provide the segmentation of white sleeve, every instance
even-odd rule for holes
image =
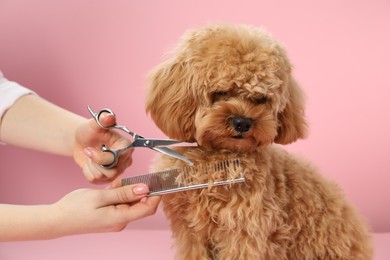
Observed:
[[[6,80],[0,70],[0,120],[9,107],[10,107],[14,104],[16,100],[23,96],[27,94],[35,94],[33,91],[22,86],[15,82],[10,81]]]

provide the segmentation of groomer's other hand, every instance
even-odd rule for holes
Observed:
[[[101,147],[103,144],[112,149],[122,148],[130,144],[130,141],[118,132],[112,129],[103,129],[93,119],[89,119],[80,125],[76,130],[74,147],[73,152],[73,156],[75,161],[81,168],[87,180],[93,183],[99,183],[110,182],[119,176],[125,169],[131,165],[132,161],[132,156],[133,149],[126,150],[120,154],[118,163],[114,168],[107,169],[100,166],[112,163],[114,158],[111,153],[101,151]],[[116,120],[115,116],[104,112],[99,119],[100,123],[105,126],[111,126],[115,124]]]
[[[157,196],[145,198],[149,191],[145,184],[135,184],[137,185],[126,186],[117,188],[100,190],[94,189],[82,189],[71,192],[56,203],[52,205],[54,208],[54,216],[57,216],[57,220],[60,224],[57,231],[59,236],[88,233],[119,231],[125,228],[129,222],[148,216],[153,215],[156,211],[161,198]]]

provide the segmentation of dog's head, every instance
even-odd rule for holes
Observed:
[[[246,26],[217,25],[190,31],[184,36],[174,52],[172,57],[158,66],[150,75],[150,85],[146,103],[146,109],[160,129],[171,138],[189,142],[196,142],[207,149],[228,149],[239,152],[249,152],[273,143],[287,144],[295,141],[299,138],[304,138],[306,133],[306,122],[304,116],[304,101],[303,94],[300,88],[291,76],[291,66],[284,50],[273,38],[262,29]]]

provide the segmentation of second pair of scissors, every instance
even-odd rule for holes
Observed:
[[[126,126],[122,126],[115,123],[114,125],[108,127],[104,126],[100,123],[99,118],[102,113],[106,113],[111,114],[115,116],[115,114],[112,110],[105,108],[96,113],[88,106],[88,110],[93,117],[96,122],[100,127],[105,129],[114,128],[123,131],[132,136],[133,142],[129,145],[125,147],[117,149],[111,149],[107,147],[103,144],[101,150],[113,154],[114,158],[113,162],[109,164],[103,165],[101,167],[107,168],[111,168],[115,166],[118,162],[120,153],[128,149],[136,147],[145,147],[156,151],[175,158],[185,161],[188,165],[193,165],[192,161],[183,155],[165,146],[168,146],[173,144],[184,143],[181,141],[166,139],[155,139],[145,138],[129,130]]]

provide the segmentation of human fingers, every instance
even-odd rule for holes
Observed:
[[[121,181],[120,179],[116,179],[112,181],[107,187],[107,189],[111,189],[121,187],[122,185],[121,186]]]
[[[145,201],[145,203],[149,206],[153,207],[158,205],[161,199],[161,196],[149,196]],[[121,181],[120,179],[116,179],[110,183],[107,187],[107,189],[111,189],[121,187]]]
[[[102,113],[99,117],[99,121],[104,127],[108,127],[113,126],[116,124],[116,119],[115,115],[108,113]]]
[[[83,172],[86,179],[91,183],[98,184],[108,182],[112,179],[111,178],[106,176],[110,176],[114,174],[108,173],[111,171],[101,167],[90,161],[83,167]]]
[[[93,147],[85,147],[83,151],[86,156],[87,156],[98,165],[106,165],[111,164],[114,160],[114,155],[110,152],[103,152]]]
[[[104,168],[91,161],[89,161],[85,166],[83,169],[83,172],[87,180],[92,183],[97,184],[106,183],[111,181],[115,179],[121,172],[118,172],[115,168],[109,169]]]
[[[145,201],[145,205],[146,203],[148,207],[157,208],[157,207],[161,200],[161,196],[150,196],[152,197],[148,197]]]
[[[140,201],[131,205],[130,207],[127,207],[125,211],[122,211],[122,214],[125,214],[125,219],[129,222],[148,216],[155,214],[158,208],[159,203],[161,200],[161,196],[152,196],[154,197],[149,197],[144,201]]]
[[[99,117],[98,119],[100,124],[104,127],[108,127],[113,126],[116,124],[116,117],[112,114],[105,112],[103,112]],[[93,130],[98,131],[102,131],[104,128],[101,127],[94,119],[90,119],[89,124],[89,125]]]
[[[112,163],[113,159],[113,154],[109,153],[102,152],[94,148],[89,147],[85,149],[85,154],[89,157],[89,161],[87,161],[85,166],[83,169],[88,181],[95,183],[107,182],[112,180],[125,171],[132,163],[132,159],[131,155],[133,151],[132,149],[124,152],[120,154],[118,162],[113,168],[106,168],[101,165],[106,165]]]
[[[147,185],[143,184],[136,184],[134,185],[130,185],[117,188],[113,189],[107,189],[102,192],[104,192],[104,196],[101,202],[107,205],[128,204],[133,202],[138,201],[144,197],[149,193],[149,189]]]

